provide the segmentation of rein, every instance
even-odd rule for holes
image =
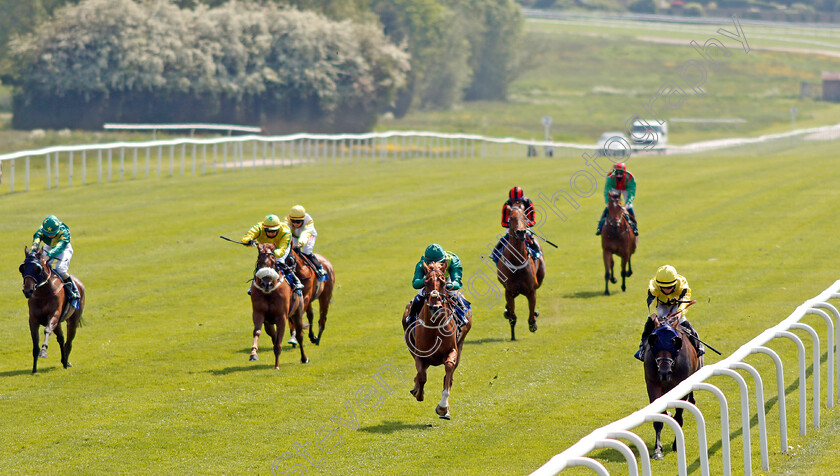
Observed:
[[[32,264],[36,265],[41,271],[38,275],[46,275],[43,280],[39,282],[36,276],[29,274],[23,274],[23,279],[30,278],[36,283],[34,289],[36,290],[48,283],[51,277],[54,273],[51,267],[47,264],[47,271],[45,272],[40,260],[34,261],[33,259]]]

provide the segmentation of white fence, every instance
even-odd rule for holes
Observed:
[[[510,157],[521,158],[537,156],[568,157],[594,156],[599,153],[595,144],[537,141],[512,138],[495,138],[478,135],[409,131],[391,131],[378,133],[354,134],[298,134],[282,136],[245,135],[229,137],[191,138],[51,147],[0,155],[0,181],[6,181],[11,193],[20,188],[19,161],[23,161],[23,190],[28,191],[33,183],[45,184],[47,189],[58,187],[63,181],[68,186],[127,179],[168,175],[204,174],[233,169],[385,161],[391,159],[473,157]],[[701,142],[679,146],[669,145],[666,152],[670,155],[730,149],[740,154],[771,152],[774,148],[792,146],[803,140],[840,140],[840,124],[748,138],[735,138]],[[633,154],[644,154],[649,152],[634,150]]]
[[[720,389],[703,381],[713,376],[728,376],[735,380],[740,390],[743,448],[743,474],[750,475],[753,467],[750,433],[750,399],[745,379],[733,369],[748,371],[755,383],[755,406],[757,414],[761,468],[765,471],[769,470],[768,447],[762,377],[754,367],[741,361],[748,356],[757,353],[768,355],[775,364],[778,398],[781,453],[788,452],[783,364],[778,354],[763,345],[774,339],[783,338],[792,340],[798,348],[799,434],[806,435],[806,351],[802,340],[790,330],[805,330],[813,341],[813,397],[812,424],[814,428],[820,428],[821,388],[820,368],[821,342],[817,332],[809,325],[799,322],[806,315],[822,316],[827,325],[827,375],[826,406],[831,409],[834,405],[835,383],[835,371],[840,380],[840,352],[835,352],[835,344],[840,341],[840,312],[827,300],[840,298],[840,279],[820,294],[799,306],[790,316],[777,325],[768,329],[721,361],[704,367],[669,392],[642,409],[594,431],[563,452],[555,456],[532,474],[540,476],[553,475],[573,466],[586,466],[600,475],[609,475],[604,465],[587,455],[594,450],[602,448],[615,448],[626,458],[630,475],[637,475],[639,467],[633,451],[619,439],[630,441],[639,451],[642,475],[652,474],[647,447],[642,439],[630,430],[650,422],[663,422],[673,430],[676,436],[678,473],[683,476],[687,473],[685,447],[686,438],[675,419],[661,413],[670,408],[683,408],[696,418],[701,474],[709,476],[709,458],[703,412],[693,405],[679,399],[690,392],[707,391],[715,395],[720,405],[721,439],[721,451],[723,459],[723,475],[731,475],[728,402]],[[715,413],[716,408],[705,411]]]

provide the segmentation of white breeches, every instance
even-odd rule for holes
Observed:
[[[660,303],[657,304],[656,312],[658,316],[663,317],[668,315],[672,313],[678,309],[679,305],[680,304],[676,304],[672,306],[667,305]],[[679,323],[686,321],[684,314],[685,313],[681,313],[678,322]]]
[[[69,273],[69,266],[73,253],[73,249],[69,242],[63,252],[56,257],[49,260],[49,264],[62,278],[66,278]],[[49,251],[53,248],[48,245],[44,245],[43,249]]]
[[[305,254],[312,254],[314,250],[315,240],[316,242],[316,236],[310,236],[307,241],[306,245],[301,248],[301,252]],[[293,236],[292,239],[295,247],[299,247],[299,243],[297,238]]]

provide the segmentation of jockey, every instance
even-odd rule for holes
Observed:
[[[605,203],[609,204],[609,193],[614,190],[618,192],[623,196],[624,204],[630,218],[629,222],[633,230],[634,235],[638,236],[638,231],[636,219],[632,204],[635,197],[636,189],[636,184],[634,176],[626,170],[626,166],[622,161],[614,165],[612,171],[607,177],[604,190]],[[599,221],[596,235],[600,235],[608,213],[608,209],[606,206]]]
[[[271,243],[275,245],[274,253],[276,260],[276,266],[278,270],[283,272],[289,282],[292,286],[295,293],[302,295],[303,286],[294,274],[295,264],[294,257],[290,254],[291,248],[291,232],[288,226],[284,223],[274,214],[270,214],[265,217],[263,221],[256,224],[244,235],[240,241],[250,246],[254,246],[258,243],[262,244]]]
[[[431,244],[426,248],[425,252],[416,265],[412,284],[413,288],[420,290],[407,307],[408,313],[406,320],[406,325],[410,326],[419,314],[422,308],[425,296],[425,275],[423,263],[440,262],[447,261],[446,275],[448,275],[446,286],[449,296],[454,302],[454,311],[456,322],[459,327],[467,324],[466,316],[470,311],[470,304],[458,290],[462,287],[461,279],[463,273],[460,260],[456,254],[446,251],[438,244]]]
[[[44,219],[43,223],[35,233],[33,237],[32,249],[37,249],[41,248],[48,253],[49,264],[61,278],[71,305],[78,309],[79,292],[68,271],[70,261],[73,254],[73,250],[70,240],[70,229],[53,214]]]
[[[502,249],[508,242],[510,212],[512,206],[516,203],[522,203],[525,209],[525,213],[527,221],[526,225],[531,228],[535,223],[535,210],[532,201],[524,195],[524,191],[521,187],[515,186],[509,190],[509,199],[503,204],[501,225],[508,231],[499,241],[491,254],[491,258],[496,264],[502,255]],[[528,229],[526,237],[527,246],[533,259],[536,261],[541,257],[541,249],[539,244]]]
[[[291,231],[292,246],[299,250],[302,256],[308,260],[313,265],[317,272],[319,281],[326,281],[328,277],[327,273],[320,261],[313,252],[317,234],[312,217],[306,212],[303,206],[299,205],[294,205],[286,218],[286,223]]]
[[[686,308],[691,300],[691,292],[686,278],[678,274],[673,266],[665,265],[659,268],[654,278],[650,280],[647,301],[649,312],[652,303],[656,302],[656,307],[648,320],[644,328],[639,349],[635,355],[637,359],[644,361],[644,346],[647,338],[654,329],[653,317],[657,316],[664,317],[679,310],[679,324],[686,332],[699,357],[705,354],[705,350],[697,332],[685,318]]]

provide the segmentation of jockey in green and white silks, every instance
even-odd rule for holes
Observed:
[[[73,254],[73,250],[70,240],[70,229],[53,214],[44,219],[42,224],[33,236],[32,248],[45,250],[49,258],[48,263],[63,281],[70,303],[78,309],[78,300],[80,296],[75,284],[72,280],[69,273],[69,265]]]
[[[611,172],[607,177],[604,189],[604,198],[607,205],[609,204],[609,195],[611,191],[616,191],[621,195],[624,202],[624,206],[630,219],[629,221],[635,235],[638,235],[638,229],[633,204],[636,192],[636,182],[634,176],[627,169],[625,164],[621,162],[615,164]],[[605,207],[599,222],[596,235],[600,235],[608,213],[608,207]]]
[[[291,232],[288,226],[280,220],[277,215],[270,214],[265,217],[263,221],[256,224],[240,239],[242,243],[254,246],[258,243],[263,244],[271,243],[275,245],[275,267],[284,274],[296,294],[301,294],[303,286],[294,273],[296,263],[291,253]],[[248,293],[250,294],[250,287]]]
[[[294,205],[285,219],[291,233],[292,246],[297,249],[300,254],[313,265],[317,272],[319,281],[326,281],[328,277],[327,273],[320,261],[314,253],[314,247],[317,237],[317,232],[314,225],[314,221],[301,205]]]
[[[438,244],[431,244],[426,248],[425,252],[416,265],[412,283],[413,288],[418,289],[418,293],[409,304],[410,310],[406,320],[406,325],[410,326],[417,318],[422,308],[425,297],[425,275],[423,263],[440,262],[446,261],[447,265],[446,272],[447,280],[446,288],[449,296],[452,300],[456,322],[459,327],[466,325],[468,321],[466,317],[470,310],[470,304],[458,290],[463,286],[461,282],[463,271],[459,257],[453,253],[445,250]]]

